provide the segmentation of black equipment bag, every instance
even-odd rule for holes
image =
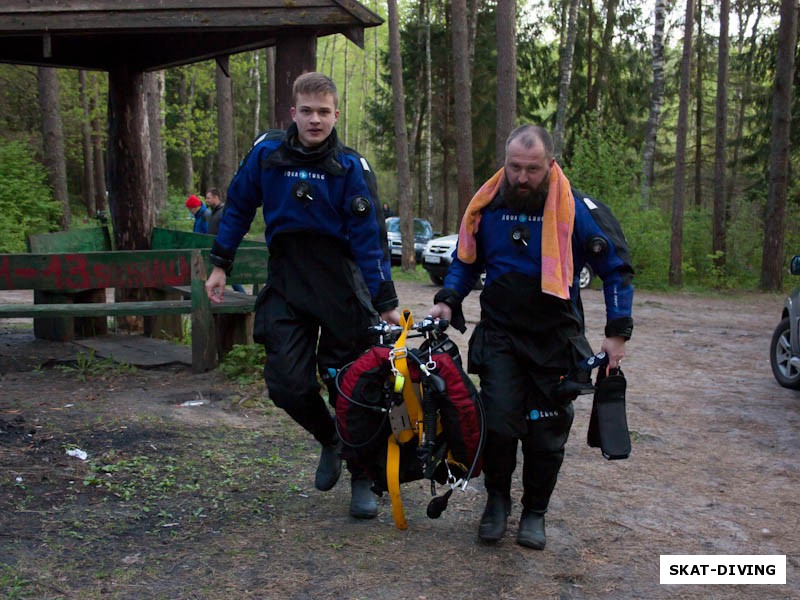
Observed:
[[[597,375],[594,396],[587,437],[587,442],[590,447],[599,447],[604,458],[610,460],[627,459],[631,452],[631,442],[627,422],[625,401],[626,389],[626,379],[620,368],[609,369],[608,375],[605,368],[600,368]]]

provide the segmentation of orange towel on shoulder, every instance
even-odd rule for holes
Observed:
[[[569,288],[574,276],[572,245],[571,240],[574,227],[575,206],[570,183],[557,163],[553,162],[550,174],[548,195],[545,203],[542,227],[542,271],[541,276],[543,292],[564,299],[570,299]],[[465,212],[460,225],[457,256],[463,263],[472,264],[477,259],[476,237],[481,217],[481,210],[491,202],[498,192],[503,180],[504,169],[500,168],[490,179],[485,182],[472,198]]]

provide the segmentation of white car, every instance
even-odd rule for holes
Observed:
[[[446,274],[452,261],[452,255],[456,247],[458,236],[453,234],[433,239],[427,243],[422,253],[422,266],[427,271],[432,282],[436,285],[442,285]],[[586,264],[580,272],[579,283],[581,289],[588,287],[591,283],[594,275],[590,266]],[[482,289],[485,278],[484,272],[474,289]]]

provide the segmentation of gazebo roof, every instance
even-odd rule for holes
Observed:
[[[274,45],[279,38],[313,35],[317,37],[340,32],[363,48],[363,29],[383,24],[382,18],[353,0],[56,0],[3,0],[0,10],[0,62],[61,67],[107,70],[123,65],[134,71],[155,70]]]

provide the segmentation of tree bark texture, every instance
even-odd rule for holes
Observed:
[[[559,72],[559,93],[556,114],[556,122],[554,130],[555,157],[559,160],[564,152],[566,120],[566,110],[568,102],[573,66],[574,51],[577,34],[577,16],[580,0],[570,0],[568,7],[568,14],[565,40],[560,57]]]
[[[152,195],[152,182],[149,126],[144,88],[144,74],[140,72],[131,72],[124,66],[109,72],[109,199],[114,232],[115,249],[122,250],[148,249],[155,218]]]
[[[686,9],[679,95],[679,110],[676,137],[675,169],[673,191],[673,200],[671,224],[670,262],[669,273],[669,286],[682,286],[682,249],[686,159],[686,148],[689,100],[689,83],[691,74],[692,41],[694,10],[694,0],[687,0]]]
[[[184,194],[189,194],[193,193],[194,185],[194,169],[192,155],[192,141],[190,133],[190,127],[192,106],[194,102],[194,82],[189,80],[191,76],[187,68],[182,68],[180,71],[178,90],[179,101],[181,106],[181,116],[183,124],[183,144],[181,149],[182,167],[182,190]]]
[[[702,0],[697,0],[697,7],[696,11],[697,19],[697,52],[695,86],[695,126],[694,179],[694,207],[702,207],[703,193],[703,115],[704,111],[703,96],[703,74],[704,36],[702,22]]]
[[[653,185],[656,144],[661,114],[664,98],[665,81],[664,74],[665,65],[664,48],[664,33],[666,6],[666,0],[655,0],[655,23],[652,47],[652,64],[653,78],[649,116],[646,126],[642,157],[643,168],[641,184],[641,206],[648,209],[650,205],[650,193]]]
[[[216,180],[215,185],[209,186],[219,188],[224,202],[227,187],[235,172],[236,166],[234,136],[233,95],[232,81],[229,75],[229,61],[227,56],[217,58],[216,71],[216,90],[218,141],[218,150]]]
[[[150,139],[150,148],[153,197],[156,210],[164,209],[167,204],[167,178],[165,156],[161,133],[161,125],[163,116],[162,101],[164,78],[164,71],[144,73],[144,82]]]
[[[728,78],[729,44],[728,36],[729,24],[730,0],[720,0],[720,26],[718,48],[718,66],[716,100],[715,149],[714,181],[713,190],[713,211],[712,250],[715,255],[715,263],[719,268],[725,264],[727,218],[726,195],[727,128],[728,116]]]
[[[101,121],[100,114],[99,83],[95,78],[93,86],[93,94],[90,98],[90,108],[93,116],[92,123],[92,142],[94,162],[95,195],[95,206],[97,211],[104,211],[108,208],[107,195],[107,183],[106,160],[104,150],[104,138],[103,133],[104,125]]]
[[[59,92],[60,88],[56,69],[49,67],[37,67],[37,79],[42,125],[42,139],[44,163],[48,176],[49,183],[53,190],[54,198],[62,207],[60,226],[62,230],[68,230],[70,221],[70,210],[66,176],[66,168],[63,131],[60,108]]]
[[[471,91],[469,71],[469,57],[466,0],[453,0],[451,7],[452,13],[452,35],[455,106],[455,149],[456,155],[459,219],[464,212],[474,192],[474,172],[472,150],[471,103]]]
[[[87,75],[86,70],[78,70],[80,100],[82,116],[81,127],[81,139],[83,162],[82,193],[83,200],[89,219],[94,218],[96,211],[95,202],[94,159],[91,135],[91,117],[89,97],[90,92],[88,88]]]
[[[516,49],[516,0],[507,0],[498,3],[496,7],[497,69],[496,114],[495,159],[497,165],[502,165],[504,160],[506,139],[516,125],[517,111],[516,98],[517,94],[516,67],[517,54]]]
[[[605,99],[608,76],[608,72],[612,63],[611,56],[613,49],[613,38],[616,25],[616,16],[618,5],[618,0],[607,0],[606,7],[606,19],[603,31],[602,43],[597,62],[597,68],[595,81],[592,87],[592,93],[590,97],[589,110],[594,111],[600,111],[602,107],[602,103]]]
[[[404,104],[404,93],[402,73],[402,60],[400,42],[399,17],[396,0],[388,0],[387,7],[389,34],[390,58],[390,67],[392,84],[395,142],[397,161],[397,198],[399,215],[401,220],[401,234],[403,242],[402,265],[403,270],[413,269],[415,265],[413,217],[411,206],[411,192],[410,168],[408,156],[408,142]]]
[[[772,111],[769,185],[766,210],[760,286],[762,290],[768,291],[781,289],[784,266],[784,248],[785,218],[789,171],[789,162],[791,111],[795,65],[794,61],[797,42],[798,16],[798,7],[797,0],[781,0],[775,80]]]

